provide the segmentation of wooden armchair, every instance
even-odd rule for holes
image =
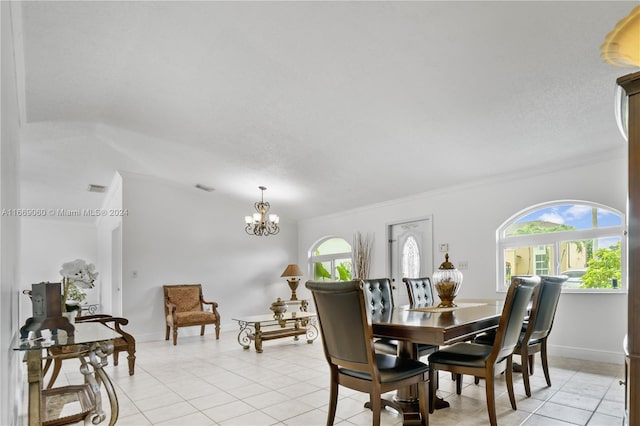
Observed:
[[[201,326],[200,336],[204,335],[205,325],[210,324],[215,324],[216,339],[219,339],[220,327],[220,316],[217,310],[218,303],[214,302],[208,302],[203,299],[201,284],[181,284],[179,285],[163,285],[164,295],[164,305],[166,325],[166,331],[165,340],[169,340],[170,330],[173,330],[173,345],[177,345],[178,328],[190,326]],[[204,310],[203,305],[211,305],[211,311]]]
[[[130,334],[124,331],[121,327],[128,324],[128,319],[104,314],[80,316],[75,319],[76,323],[87,322],[98,322],[120,334],[121,337],[113,340],[114,349],[113,354],[113,364],[117,367],[119,359],[119,352],[126,351],[127,353],[129,375],[134,375],[135,365],[136,342],[134,337]],[[75,346],[68,346],[61,348],[52,348],[48,351],[56,357],[48,357],[44,366],[43,375],[47,372],[53,362],[53,371],[46,388],[47,390],[52,388],[59,374],[63,360],[70,358],[77,358]],[[66,351],[69,355],[65,356]]]

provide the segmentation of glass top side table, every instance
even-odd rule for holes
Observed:
[[[244,316],[231,319],[239,323],[240,329],[237,339],[239,344],[245,349],[249,349],[251,341],[253,340],[256,352],[261,353],[263,352],[262,342],[269,340],[287,337],[294,337],[294,340],[299,340],[298,336],[302,335],[306,336],[307,343],[311,344],[318,337],[318,330],[316,326],[316,314],[311,312],[286,312],[278,316],[266,314],[260,315]]]
[[[99,323],[77,323],[73,336],[68,336],[65,331],[59,329],[57,335],[53,335],[47,330],[36,332],[30,332],[27,338],[21,340],[19,332],[14,336],[11,346],[13,350],[26,352],[27,374],[29,398],[29,426],[46,425],[53,421],[52,414],[48,409],[50,401],[59,400],[62,395],[75,395],[81,406],[81,412],[74,415],[88,418],[94,425],[106,420],[106,414],[102,408],[102,397],[100,389],[103,385],[110,403],[111,414],[109,424],[114,425],[118,416],[118,406],[114,388],[110,379],[102,367],[107,365],[107,357],[113,350],[112,340],[118,337],[117,333]],[[65,357],[74,352],[80,362],[80,370],[85,380],[84,384],[55,388],[43,391],[42,355],[44,350],[49,350],[53,348],[66,348]],[[63,411],[54,415],[67,415]],[[70,422],[74,417],[69,415]]]

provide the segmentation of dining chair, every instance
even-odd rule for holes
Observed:
[[[419,361],[375,352],[373,345],[373,339],[370,316],[365,301],[364,284],[362,280],[336,282],[306,281],[306,288],[312,292],[323,342],[324,353],[330,368],[330,402],[328,410],[327,425],[333,425],[337,406],[339,385],[369,394],[371,408],[373,412],[373,426],[379,426],[382,405],[381,395],[387,392],[412,385],[417,385],[422,426],[428,424],[427,394],[426,390],[429,366]]]
[[[374,279],[364,279],[364,285],[363,287],[370,315],[375,319],[379,319],[392,313],[394,306],[393,291],[393,287],[389,278],[378,278]],[[393,339],[381,338],[377,338],[374,343],[374,347],[376,352],[394,355],[398,355],[398,341]],[[418,358],[428,355],[438,349],[438,346],[426,344],[417,344],[416,353]]]
[[[497,425],[495,406],[494,378],[496,374],[506,371],[505,375],[508,392],[512,408],[517,409],[513,387],[512,368],[512,358],[514,349],[518,341],[524,318],[529,303],[539,289],[540,277],[513,277],[506,296],[493,345],[485,345],[469,342],[460,342],[439,350],[429,356],[430,404],[430,413],[434,409],[437,389],[435,380],[438,370],[449,371],[457,375],[456,392],[461,395],[462,375],[468,374],[485,379],[487,407],[491,426]]]
[[[128,319],[120,317],[115,317],[105,314],[94,314],[96,315],[78,316],[75,320],[76,323],[92,322],[97,322],[114,331],[121,335],[117,338],[112,340],[113,346],[113,365],[117,366],[119,362],[119,352],[127,351],[128,367],[128,371],[130,376],[134,375],[135,370],[136,350],[136,340],[132,335],[124,331],[121,327],[128,324]],[[43,369],[43,377],[53,364],[53,369],[48,383],[46,389],[52,389],[62,367],[62,361],[66,359],[76,359],[78,350],[76,346],[66,346],[61,348],[53,347],[48,349],[49,355],[46,360]]]
[[[531,392],[529,376],[534,373],[534,354],[540,352],[543,370],[547,384],[550,388],[551,383],[548,365],[547,346],[547,339],[551,331],[557,308],[563,284],[567,280],[567,276],[541,276],[540,289],[533,301],[528,321],[521,331],[514,353],[521,356],[522,372],[526,396],[531,397]],[[478,336],[475,340],[476,343],[490,345],[494,343],[495,335],[489,333]]]
[[[411,307],[426,306],[433,306],[434,302],[433,291],[430,279],[429,277],[415,278],[410,278],[406,277],[401,280],[404,282],[407,289],[409,300]]]

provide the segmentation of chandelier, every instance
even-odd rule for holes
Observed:
[[[279,221],[279,217],[275,214],[268,214],[270,206],[269,202],[264,202],[264,192],[267,188],[263,186],[259,186],[259,188],[262,192],[261,201],[255,203],[254,206],[257,211],[251,215],[253,216],[245,216],[245,220],[246,226],[245,231],[250,235],[263,236],[274,235],[278,233],[280,229],[278,225]]]

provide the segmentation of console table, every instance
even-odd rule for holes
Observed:
[[[58,330],[55,336],[48,331],[30,332],[27,338],[21,339],[19,332],[15,335],[11,345],[13,350],[26,352],[29,407],[28,418],[28,426],[38,426],[50,424],[66,424],[65,421],[79,415],[97,425],[106,419],[106,414],[102,408],[102,388],[104,389],[110,405],[110,416],[109,425],[115,425],[118,415],[118,402],[112,382],[102,367],[107,365],[107,357],[113,350],[112,340],[119,337],[118,333],[99,323],[76,323],[73,337],[62,330]],[[84,377],[84,384],[72,385],[43,390],[43,377],[42,368],[43,352],[50,348],[66,348],[65,357],[69,357],[70,353],[75,353],[80,363],[80,371]],[[55,403],[62,406],[66,403],[79,403],[81,412],[66,413],[63,408],[56,410],[49,410]]]
[[[255,350],[259,353],[263,352],[262,345],[263,341],[293,336],[295,340],[299,340],[299,335],[306,335],[307,343],[311,344],[318,336],[318,330],[316,326],[316,314],[309,312],[296,311],[283,313],[279,318],[269,314],[243,317],[232,318],[239,323],[240,329],[238,336],[238,343],[245,349],[249,349],[251,341],[254,341]]]

